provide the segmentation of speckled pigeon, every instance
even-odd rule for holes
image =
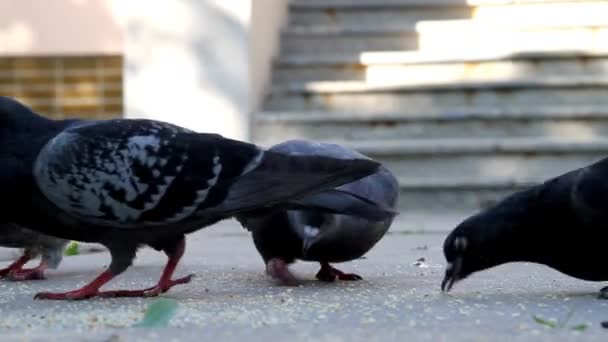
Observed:
[[[6,268],[0,270],[0,277],[15,281],[32,280],[45,279],[45,271],[48,269],[57,269],[63,258],[63,252],[69,241],[39,233],[33,230],[11,223],[0,224],[0,247],[17,248],[23,249],[22,255],[10,265]],[[39,255],[41,259],[39,265],[31,269],[24,269],[23,266],[29,261],[38,257]]]
[[[253,144],[226,138],[216,134],[199,133],[165,122],[143,119],[75,120],[52,120],[34,112],[29,108],[11,98],[1,97],[0,103],[0,183],[5,199],[11,199],[0,211],[0,218],[59,238],[103,244],[112,255],[109,268],[82,288],[64,293],[37,293],[36,299],[81,299],[99,296],[154,296],[167,291],[175,285],[189,282],[192,275],[177,279],[171,278],[184,252],[186,235],[237,214],[282,205],[307,206],[305,196],[364,177],[375,172],[380,164],[367,160],[342,160],[334,158],[311,156],[293,156],[265,150]],[[138,248],[149,246],[168,255],[169,259],[157,285],[143,290],[98,291],[103,285],[126,270],[132,263]]]
[[[253,241],[265,264],[267,273],[283,285],[294,285],[298,283],[287,267],[297,259],[319,262],[322,267],[315,277],[321,281],[348,280],[359,280],[363,278],[356,274],[347,274],[331,266],[330,263],[345,262],[360,258],[375,246],[388,230],[395,216],[374,216],[375,208],[395,214],[399,196],[399,186],[395,177],[385,166],[381,166],[376,173],[352,182],[307,196],[308,203],[318,203],[317,207],[311,204],[308,208],[284,210],[265,213],[245,213],[236,217],[246,229],[252,232]],[[337,144],[321,143],[300,139],[293,139],[273,146],[268,150],[298,156],[322,156],[346,159],[369,159],[368,157],[352,149]],[[336,209],[348,207],[360,213],[356,216],[345,215]],[[329,212],[326,208],[335,208],[335,212]]]

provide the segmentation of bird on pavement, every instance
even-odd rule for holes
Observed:
[[[189,283],[192,275],[172,280],[175,269],[184,253],[186,235],[237,214],[279,204],[286,206],[307,206],[305,196],[364,177],[375,172],[380,164],[369,160],[349,160],[312,156],[292,156],[265,150],[251,143],[226,138],[216,134],[200,133],[166,122],[144,119],[70,120],[55,120],[45,117],[19,102],[7,97],[0,97],[0,184],[8,203],[0,209],[0,218],[58,238],[101,244],[109,250],[112,259],[109,268],[82,288],[64,293],[45,292],[36,294],[36,299],[83,299],[97,296],[110,297],[156,296],[179,284]],[[165,253],[169,259],[156,286],[142,290],[99,291],[102,286],[130,267],[138,249],[146,245]]]
[[[492,206],[465,219],[451,231],[444,241],[444,253],[447,263],[445,275],[441,285],[442,291],[450,291],[454,284],[478,272],[511,262],[528,262],[542,264],[569,276],[586,281],[608,281],[608,269],[603,263],[606,249],[605,242],[608,237],[608,158],[606,158],[548,179],[542,183],[513,193]],[[605,297],[608,292],[608,288],[603,288],[600,293]]]
[[[378,208],[395,213],[399,195],[399,186],[395,177],[385,166],[381,166],[374,174],[309,196],[309,203],[318,203],[317,207],[273,211],[265,213],[245,213],[235,217],[252,235],[253,241],[265,264],[267,274],[283,285],[297,285],[298,281],[287,267],[297,260],[320,262],[321,267],[315,278],[322,281],[331,282],[337,280],[361,280],[362,276],[342,272],[329,264],[351,261],[361,257],[374,247],[385,234],[393,222],[394,215],[378,217],[373,215]],[[337,144],[321,143],[300,139],[292,139],[273,146],[268,150],[295,156],[321,156],[345,159],[368,159],[370,158],[352,149]],[[333,213],[326,210],[332,208],[350,207],[359,212],[359,216],[345,215],[337,210]]]
[[[0,224],[0,246],[11,248],[19,248],[23,249],[22,255],[6,268],[0,270],[0,278],[4,278],[15,281],[34,280],[38,280],[46,278],[44,272],[48,269],[56,269],[62,261],[63,257],[63,252],[69,241],[39,233],[25,227],[10,223]],[[24,269],[23,266],[29,261],[38,257],[39,255],[41,259],[39,265],[31,269]]]

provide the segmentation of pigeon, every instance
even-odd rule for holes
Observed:
[[[608,281],[608,269],[603,265],[608,235],[608,185],[606,181],[608,174],[608,157],[594,162],[547,179],[541,183],[512,193],[499,201],[494,205],[471,215],[458,224],[446,237],[443,244],[443,251],[447,264],[444,278],[441,284],[442,292],[450,291],[455,284],[475,273],[507,263],[516,262],[526,262],[544,265],[563,274],[586,281]],[[608,293],[608,288],[603,288],[600,293],[604,296]]]
[[[0,224],[0,246],[11,248],[22,248],[23,252],[21,256],[6,268],[0,270],[0,277],[15,281],[34,280],[38,280],[45,279],[45,271],[48,269],[57,269],[63,258],[63,253],[65,248],[70,241],[38,233],[36,231],[11,223]],[[29,261],[39,256],[41,257],[41,261],[37,267],[30,269],[24,269],[23,266]]]
[[[35,294],[34,299],[61,300],[77,300],[98,297],[125,297],[158,296],[176,285],[189,283],[193,275],[171,279],[184,253],[186,235],[243,212],[259,210],[264,207],[291,206],[302,207],[307,205],[305,196],[367,176],[378,169],[379,163],[364,159],[346,160],[317,156],[292,156],[266,150],[252,143],[228,138],[212,133],[200,133],[168,122],[146,119],[122,118],[99,120],[62,120],[45,117],[12,98],[0,97],[0,187],[7,202],[0,210],[1,223],[11,222],[57,238],[101,244],[109,251],[111,259],[109,267],[82,288],[62,293],[44,292]],[[167,255],[168,260],[157,284],[144,290],[99,291],[101,287],[130,267],[138,251],[141,247],[150,247]]]
[[[351,261],[363,257],[385,235],[392,223],[395,215],[399,196],[399,185],[397,179],[385,166],[381,165],[377,172],[364,178],[307,196],[309,203],[318,203],[317,207],[266,212],[253,212],[237,215],[236,219],[251,233],[254,244],[266,267],[266,273],[280,284],[296,286],[299,282],[287,267],[297,260],[319,262],[321,267],[315,278],[321,281],[330,282],[337,280],[361,280],[362,276],[342,272],[329,264]],[[368,159],[370,158],[352,149],[337,144],[316,142],[303,139],[292,139],[273,146],[268,150],[298,156],[322,156],[346,159]],[[345,215],[337,211],[331,212],[326,209],[332,208],[351,207],[360,213],[360,216]],[[374,215],[377,207],[394,215],[379,217]]]

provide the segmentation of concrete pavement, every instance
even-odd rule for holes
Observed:
[[[451,294],[442,294],[438,289],[445,269],[441,247],[450,219],[428,218],[428,222],[445,223],[444,228],[409,230],[412,223],[402,219],[396,223],[391,232],[363,259],[334,266],[348,272],[355,272],[364,277],[363,281],[326,284],[314,280],[318,265],[299,262],[291,268],[304,281],[300,287],[290,288],[276,286],[263,273],[263,265],[248,235],[233,221],[224,222],[190,236],[185,257],[178,271],[178,276],[193,272],[197,277],[189,284],[177,287],[163,296],[178,300],[179,307],[169,327],[152,329],[132,328],[133,324],[142,319],[145,308],[155,299],[97,299],[74,302],[52,301],[33,301],[35,292],[71,290],[88,282],[107,266],[110,259],[106,251],[67,257],[57,271],[48,272],[48,280],[19,283],[0,281],[0,328],[2,341],[148,341],[152,340],[177,341],[288,341],[526,341],[607,340],[608,331],[599,324],[608,318],[608,302],[596,298],[597,292],[604,284],[580,281],[543,266],[523,263],[504,265],[476,275],[457,285]],[[109,284],[106,289],[149,287],[156,282],[166,259],[162,254],[149,249],[142,249],[132,268]],[[534,315],[548,321],[563,319],[571,315],[564,327],[550,328],[535,321]],[[572,330],[577,325],[582,331]]]

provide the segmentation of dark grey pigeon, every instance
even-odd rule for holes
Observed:
[[[329,264],[351,261],[361,257],[374,247],[385,234],[393,222],[394,216],[376,216],[377,207],[395,214],[399,196],[399,185],[392,173],[382,165],[376,173],[352,182],[308,196],[306,200],[309,204],[309,208],[276,211],[267,213],[247,213],[236,217],[246,229],[252,232],[253,241],[265,264],[267,273],[282,284],[289,285],[297,285],[297,280],[288,269],[288,265],[298,260],[320,262],[321,268],[315,277],[321,281],[348,280],[361,280],[360,275],[344,273]],[[293,156],[322,156],[346,159],[369,159],[368,157],[352,149],[335,144],[320,143],[298,139],[293,139],[271,147],[271,151],[289,154]],[[359,216],[345,215],[342,212],[344,208],[353,208],[349,211],[359,212]],[[335,211],[327,211],[331,207]]]
[[[313,156],[292,156],[262,149],[256,145],[211,134],[198,133],[166,122],[142,119],[82,120],[51,120],[40,115],[13,99],[0,96],[0,188],[5,199],[10,199],[0,210],[1,223],[14,223],[58,238],[101,244],[109,250],[111,257],[109,268],[84,287],[67,293],[38,293],[36,299],[81,299],[99,296],[156,296],[167,291],[175,285],[190,282],[191,276],[172,280],[175,269],[184,253],[186,235],[241,213],[279,207],[307,207],[306,196],[356,180],[376,172],[380,164],[366,159],[350,160]],[[138,248],[148,246],[166,254],[169,259],[157,284],[149,289],[100,292],[100,288],[131,265]],[[377,216],[391,215],[377,210]]]
[[[56,269],[62,261],[64,250],[69,241],[39,233],[30,229],[11,223],[0,224],[0,246],[5,247],[23,249],[23,254],[15,261],[5,269],[0,269],[0,277],[16,281],[45,279],[45,270],[50,269]],[[37,267],[30,269],[24,269],[23,266],[29,261],[38,257],[42,259]]]
[[[608,268],[604,263],[608,233],[608,157],[587,165],[548,179],[543,183],[512,193],[493,206],[467,217],[451,231],[444,241],[444,253],[447,263],[445,276],[441,284],[442,291],[450,291],[453,286],[476,273],[509,263],[528,262],[544,265],[569,276],[586,281],[608,281]],[[608,287],[601,290],[602,297],[606,297]]]

